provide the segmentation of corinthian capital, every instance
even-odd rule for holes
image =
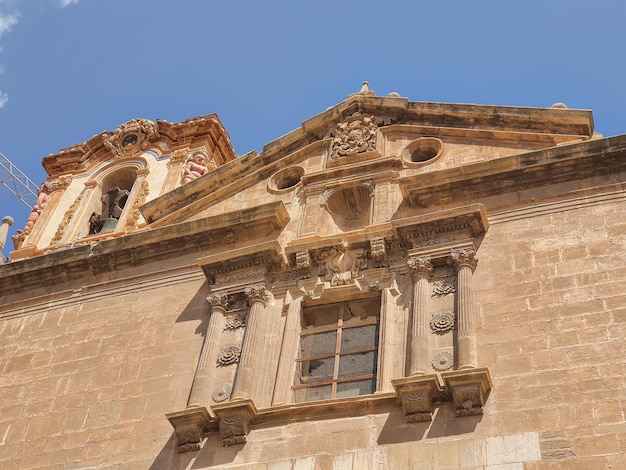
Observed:
[[[416,278],[423,277],[431,277],[433,269],[430,256],[420,256],[416,257],[408,258],[407,263],[410,269],[411,275]]]
[[[266,306],[271,299],[271,295],[269,291],[265,287],[260,285],[250,286],[245,288],[245,294],[251,306],[254,302],[259,302]]]
[[[463,267],[469,267],[473,271],[475,270],[478,261],[475,255],[475,250],[471,249],[454,250],[454,248],[450,254],[450,258],[453,265],[457,271]]]
[[[224,311],[226,310],[228,303],[228,294],[221,294],[215,293],[210,295],[205,299],[209,304],[213,310],[220,309]]]

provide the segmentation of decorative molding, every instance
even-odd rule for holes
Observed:
[[[138,222],[141,217],[141,213],[139,207],[143,205],[149,193],[149,185],[148,181],[144,179],[141,184],[140,189],[136,197],[133,202],[132,208],[131,208],[124,227],[124,231],[128,233],[135,229],[137,226]]]
[[[454,328],[455,320],[453,312],[441,312],[433,314],[433,315],[430,321],[430,326],[433,333],[438,334],[442,334],[446,333],[450,331]]]
[[[50,243],[52,245],[59,243],[64,234],[65,231],[69,224],[81,201],[85,193],[80,193],[77,197],[67,210],[64,215]]]
[[[311,258],[309,250],[301,250],[295,253],[295,261],[297,269],[303,269],[310,268],[311,264]]]
[[[226,345],[221,347],[218,354],[217,363],[218,366],[227,366],[233,364],[238,363],[240,359],[242,350],[242,346],[241,342],[236,344]]]

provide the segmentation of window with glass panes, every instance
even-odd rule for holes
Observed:
[[[374,393],[376,389],[380,316],[380,297],[322,305],[303,307],[303,326],[300,335],[300,355],[297,361],[297,379],[294,388],[296,401],[301,402],[354,396]]]

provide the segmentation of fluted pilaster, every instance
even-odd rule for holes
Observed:
[[[263,330],[263,313],[271,298],[269,291],[263,286],[251,286],[244,290],[250,304],[246,328],[243,341],[241,355],[233,387],[231,400],[246,399],[251,399],[256,385],[255,373],[260,364],[256,363],[256,359],[262,355],[264,343]]]
[[[219,341],[219,336],[224,329],[225,321],[225,314],[227,306],[227,294],[211,294],[206,299],[210,306],[211,312],[209,319],[209,323],[202,347],[187,406],[202,406],[207,401],[210,394],[210,372],[214,365],[215,359],[218,355]]]
[[[429,324],[428,301],[430,292],[429,279],[431,277],[433,268],[430,257],[426,256],[410,258],[407,262],[410,269],[413,282],[413,299],[412,320],[410,342],[410,375],[426,374],[430,370],[428,358],[429,354],[428,339],[429,341]]]
[[[473,308],[472,276],[477,264],[477,260],[475,256],[475,251],[471,249],[465,249],[463,250],[453,250],[450,255],[451,261],[457,272],[457,299],[458,333],[457,347],[458,357],[458,369],[464,369],[477,367],[476,332],[475,320]]]

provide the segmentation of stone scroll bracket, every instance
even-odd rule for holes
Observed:
[[[212,406],[211,409],[216,415],[222,440],[222,445],[226,447],[231,445],[242,444],[246,442],[250,423],[258,413],[253,401],[249,400],[237,400],[222,404]]]
[[[471,370],[452,371],[439,374],[433,374],[413,376],[392,380],[393,387],[401,403],[408,423],[417,422],[431,421],[435,403],[452,402],[457,417],[481,415],[488,395],[492,387],[492,382],[488,368],[476,368]]]
[[[208,410],[204,407],[199,407],[193,406],[181,411],[174,412],[166,414],[166,417],[174,429],[177,442],[178,453],[182,453],[200,450],[202,442],[206,434],[217,428],[217,423],[209,414]]]

